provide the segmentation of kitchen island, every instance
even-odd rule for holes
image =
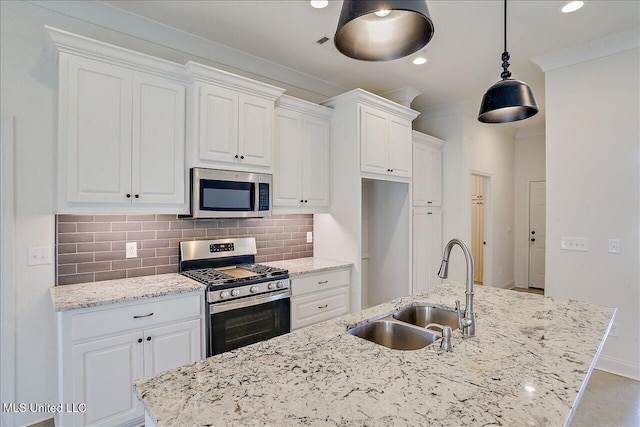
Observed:
[[[347,329],[388,315],[403,307],[423,304],[452,308],[456,299],[464,301],[464,285],[446,284],[426,292],[396,300],[246,347],[136,381],[133,389],[144,405],[148,424],[163,426],[214,425],[506,425],[561,425],[569,423],[609,331],[616,309],[588,303],[551,298],[499,289],[476,287],[477,337],[463,340],[459,331],[454,331],[452,352],[443,352],[437,343],[418,350],[408,351],[393,350],[348,334]]]

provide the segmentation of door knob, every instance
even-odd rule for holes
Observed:
[[[531,231],[531,234],[534,235],[535,235],[535,231]]]
[[[530,238],[531,242],[535,242],[535,238],[531,238],[531,240]]]

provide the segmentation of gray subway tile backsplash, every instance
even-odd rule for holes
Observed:
[[[57,284],[61,285],[178,272],[179,246],[180,241],[237,237],[256,237],[258,251],[255,262],[265,262],[313,256],[313,244],[306,244],[306,232],[313,230],[313,215],[275,215],[268,218],[206,220],[180,219],[176,215],[162,214],[146,215],[58,215],[56,223]],[[126,259],[125,242],[137,242],[138,258]]]

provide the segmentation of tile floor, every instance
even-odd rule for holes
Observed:
[[[594,370],[571,423],[570,427],[640,427],[640,382],[623,377],[607,373],[603,371]],[[34,427],[54,427],[53,420],[48,420],[31,426]]]

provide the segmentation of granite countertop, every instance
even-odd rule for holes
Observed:
[[[289,270],[289,275],[293,277],[300,275],[324,271],[328,271],[343,268],[348,268],[353,266],[352,263],[313,257],[309,257],[305,258],[301,258],[281,261],[266,262],[265,265]]]
[[[258,343],[136,381],[134,388],[151,420],[162,426],[225,425],[358,425],[377,426],[400,425],[547,425],[560,426],[569,422],[608,333],[616,309],[587,303],[477,286],[474,302],[477,314],[476,338],[462,340],[459,331],[454,331],[452,353],[442,352],[437,343],[415,351],[393,350],[348,334],[347,328],[391,314],[400,307],[426,303],[437,306],[452,308],[456,299],[464,301],[464,285],[446,284],[420,294],[399,299]]]
[[[196,291],[204,291],[205,285],[176,273],[157,275],[86,283],[51,287],[50,291],[55,311],[63,311],[110,304],[161,296]]]

